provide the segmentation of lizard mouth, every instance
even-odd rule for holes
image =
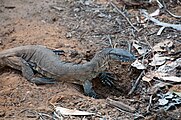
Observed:
[[[135,56],[127,57],[122,57],[121,55],[120,60],[120,61],[125,63],[132,62],[136,60],[136,57]]]
[[[135,61],[137,59],[122,59],[121,62],[125,62],[126,63]]]

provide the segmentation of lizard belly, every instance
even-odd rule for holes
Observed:
[[[60,74],[59,72],[59,74],[55,73],[52,72],[54,71],[48,71],[44,70],[41,68],[37,66],[32,68],[35,70],[36,70],[36,71],[44,76],[46,76],[46,77],[55,79],[59,81],[62,81],[72,83],[78,84],[82,85],[84,82],[84,78],[86,81],[86,77],[82,77],[82,75],[80,78],[80,75],[74,74],[70,74],[66,73],[68,74],[64,73]]]

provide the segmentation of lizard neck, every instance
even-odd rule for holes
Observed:
[[[92,60],[84,65],[88,66],[92,66],[94,72],[101,72],[105,70],[107,66],[108,62],[108,56],[104,54],[98,53],[92,58]]]
[[[67,74],[72,73],[79,75],[88,74],[92,74],[93,76],[93,74],[97,75],[101,72],[102,72],[108,67],[108,63],[109,59],[108,54],[106,54],[103,52],[98,52],[92,59],[92,60],[86,63],[82,64],[64,63],[66,64],[64,64],[64,68],[66,68],[67,72]],[[62,67],[61,65],[60,67]]]
[[[84,64],[82,65],[85,66],[90,69],[91,67],[93,73],[94,72],[99,73],[104,71],[108,65],[108,63],[110,60],[109,53],[111,49],[111,48],[107,49],[103,49],[102,51],[96,53],[94,57],[93,57],[91,61]]]

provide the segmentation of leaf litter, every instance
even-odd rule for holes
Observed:
[[[153,46],[153,48],[149,43],[149,48],[145,45],[140,43],[139,41],[135,41],[133,42],[133,46],[136,50],[138,54],[138,58],[135,62],[131,64],[134,67],[139,70],[143,70],[146,72],[145,73],[142,78],[142,81],[149,83],[149,86],[148,93],[152,95],[155,95],[160,98],[155,99],[151,97],[151,101],[157,102],[155,104],[151,103],[149,103],[153,105],[149,105],[149,110],[151,109],[154,110],[158,111],[162,109],[167,110],[168,110],[181,104],[181,91],[177,89],[174,89],[174,86],[180,85],[181,81],[181,76],[180,72],[181,64],[181,55],[179,51],[175,52],[174,47],[176,43],[170,40],[162,40],[162,42],[160,42]],[[161,35],[162,31],[167,27],[170,27],[179,31],[181,27],[181,25],[179,24],[171,24],[163,22],[160,21],[154,18],[155,17],[160,15],[160,10],[161,9],[159,8],[165,7],[158,1],[160,7],[155,11],[150,14],[145,10],[140,10],[142,15],[146,18],[140,22],[145,26],[143,27],[147,27],[146,21],[149,20],[153,22],[158,26],[162,26],[158,32],[157,31],[157,35]],[[146,64],[142,61],[147,61]],[[167,94],[166,92],[162,90],[167,90]],[[148,43],[147,39],[145,41]],[[177,55],[175,54],[178,53]]]
[[[104,40],[109,36],[108,42],[108,46],[115,46],[121,44],[114,39],[117,38],[121,38],[121,36],[117,35],[117,31],[121,29],[123,23],[120,22],[124,17],[133,30],[132,35],[136,38],[132,42],[132,46],[135,50],[138,58],[135,62],[131,64],[132,67],[138,69],[141,73],[137,80],[139,84],[139,79],[140,79],[149,83],[149,88],[152,94],[148,89],[147,94],[155,95],[152,97],[154,98],[150,97],[150,103],[148,111],[158,111],[163,108],[164,110],[168,110],[174,106],[180,105],[180,99],[179,95],[172,92],[165,93],[161,90],[167,88],[168,92],[170,88],[167,86],[173,86],[180,83],[180,77],[177,72],[180,65],[179,61],[180,57],[173,55],[169,55],[175,53],[174,47],[176,43],[170,40],[162,40],[162,42],[157,42],[157,44],[152,47],[148,42],[141,42],[139,37],[136,36],[136,32],[139,32],[138,25],[136,28],[135,24],[132,24],[130,19],[124,14],[127,12],[123,12],[112,2],[105,7],[97,6],[91,2],[81,2],[80,8],[77,7],[73,9],[78,12],[75,13],[76,19],[74,21],[80,20],[83,16],[81,16],[82,11],[87,12],[87,17],[93,16],[94,22],[89,22],[93,25],[86,30],[87,24],[83,23],[79,23],[79,25],[74,27],[75,29],[70,28],[70,32],[72,36],[79,38],[80,31],[86,31],[86,33],[81,34],[84,39],[89,39],[90,41],[93,39],[101,38]],[[159,17],[161,9],[160,8],[150,14],[145,10],[141,10],[141,14],[146,19],[140,22],[144,25],[144,29],[149,26],[146,22],[149,20],[153,22],[157,25],[161,27],[157,33],[160,37],[166,27],[170,27],[179,31],[180,29],[180,25],[174,24],[169,24],[158,20],[153,17]],[[104,22],[101,27],[96,27],[93,23],[97,22],[95,18],[102,19],[102,23]],[[111,12],[117,12],[123,16],[123,18],[117,17]],[[115,29],[110,27],[109,29],[108,21],[116,25]],[[63,21],[64,24],[69,26],[68,21]],[[162,4],[158,1],[157,1],[160,7]],[[111,10],[111,5],[115,9]],[[100,39],[96,41],[100,43]],[[129,95],[133,94],[133,90]],[[127,31],[122,30],[122,33]],[[67,20],[71,20],[71,18]],[[116,20],[116,22],[112,21]],[[99,29],[102,27],[103,29]],[[86,6],[82,5],[85,4]]]
[[[142,80],[149,83],[149,84],[154,81],[156,82],[156,84],[152,86],[153,85],[149,86],[152,88],[150,90],[151,94],[156,94],[159,98],[156,102],[159,104],[155,104],[155,105],[154,109],[158,111],[159,110],[161,109],[168,110],[181,104],[181,98],[180,96],[181,92],[179,91],[170,92],[169,89],[167,93],[157,92],[159,91],[163,88],[167,86],[173,86],[176,84],[180,84],[181,82],[181,77],[180,72],[177,72],[178,70],[181,66],[181,57],[169,56],[169,53],[174,53],[174,44],[172,41],[168,40],[167,40],[157,44],[151,48],[146,51],[149,51],[153,53],[151,54],[146,53],[150,56],[149,57],[145,57],[144,51],[143,48],[145,47],[137,44],[133,44],[133,46],[137,51],[140,57],[143,59],[139,61],[141,61],[145,60],[148,61],[147,67],[142,67],[145,66],[145,65],[137,60],[133,63],[132,62],[132,66],[137,68],[138,69],[143,69],[148,70],[142,78]]]

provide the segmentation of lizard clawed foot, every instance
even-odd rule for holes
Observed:
[[[92,83],[88,80],[86,80],[83,85],[85,95],[89,96],[90,97],[94,97],[92,98],[98,99],[99,98],[97,94],[95,92],[92,87]]]
[[[31,82],[36,84],[37,85],[51,84],[55,84],[56,82],[54,79],[50,78],[42,78],[37,77],[33,78],[30,80]]]
[[[97,94],[93,91],[92,91],[88,93],[85,93],[87,96],[92,97],[96,99],[98,99],[99,98]]]
[[[99,78],[100,78],[102,83],[107,86],[112,87],[114,86],[113,80],[114,82],[115,78],[112,73],[108,72],[101,72],[99,76]]]

